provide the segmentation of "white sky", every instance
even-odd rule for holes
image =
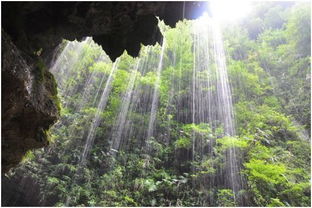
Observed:
[[[234,22],[248,15],[251,10],[252,6],[251,5],[253,2],[249,0],[215,0],[210,2],[211,11],[215,17],[219,19],[220,22]]]

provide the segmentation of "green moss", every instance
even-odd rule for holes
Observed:
[[[128,196],[125,196],[124,199],[125,200],[127,205],[132,206],[138,206],[138,205],[134,200],[134,199]]]
[[[217,139],[217,143],[220,144],[221,144],[221,149],[224,150],[226,149],[235,147],[240,148],[246,148],[248,145],[247,141],[241,138],[237,137],[235,137],[225,136],[225,137]]]
[[[61,106],[61,102],[58,96],[56,95],[52,96],[49,96],[49,97],[53,102],[56,106],[59,112],[61,112],[62,107]]]
[[[50,99],[52,99],[52,100],[56,106],[59,112],[61,111],[61,102],[58,96],[57,85],[56,81],[53,75],[48,71],[46,71],[45,74],[45,85],[48,87],[51,94]]]
[[[42,59],[39,59],[35,66],[35,69],[36,81],[40,83],[44,81],[45,76],[45,72],[47,71],[46,67]]]
[[[44,75],[45,84],[49,86],[49,91],[50,91],[53,96],[54,94],[54,96],[58,94],[57,89],[57,85],[56,81],[54,77],[49,71],[45,71],[45,77]]]
[[[190,148],[192,143],[191,142],[190,138],[182,137],[180,138],[176,141],[175,142],[174,144],[176,148]]]
[[[40,128],[37,132],[37,134],[35,138],[37,142],[44,143],[48,142],[48,144],[52,142],[53,142],[56,137],[56,136],[51,134],[50,129],[46,129]]]
[[[218,206],[229,207],[229,206],[231,207],[236,206],[234,198],[234,194],[232,190],[228,189],[219,189],[217,195],[217,202]]]
[[[53,139],[55,139],[55,136],[53,137],[50,131],[50,129],[46,129],[48,130],[44,130],[44,132],[46,140],[50,143],[54,141]]]
[[[35,155],[34,155],[32,150],[28,150],[25,155],[24,155],[22,159],[22,163],[24,163],[33,159],[34,159]]]
[[[50,90],[49,88],[50,92],[54,95],[57,94],[57,85],[53,75],[50,73],[48,69],[44,63],[42,59],[39,58],[36,64],[35,65],[35,72],[36,80],[37,82],[46,84],[51,85]]]
[[[60,100],[58,96],[57,85],[56,81],[53,75],[49,72],[42,59],[38,59],[35,69],[36,83],[38,85],[44,85],[51,95],[49,97],[56,106],[59,112],[61,111],[61,104]]]
[[[268,203],[268,207],[284,207],[285,205],[277,198],[271,198],[271,201],[269,205]]]

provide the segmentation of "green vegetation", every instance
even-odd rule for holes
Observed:
[[[143,70],[137,72],[128,113],[124,126],[127,137],[123,138],[116,156],[111,155],[111,139],[121,108],[126,103],[123,99],[127,92],[136,60],[124,53],[114,74],[110,93],[105,110],[99,113],[101,121],[95,132],[95,139],[86,164],[79,164],[92,121],[97,113],[97,106],[109,75],[112,71],[112,63],[103,58],[101,47],[93,42],[73,43],[68,46],[68,54],[61,64],[63,70],[57,72],[58,84],[62,105],[60,121],[51,129],[51,146],[44,150],[37,150],[15,171],[26,176],[35,178],[40,187],[40,205],[45,206],[225,206],[311,206],[310,141],[306,140],[302,132],[310,132],[310,11],[308,3],[288,4],[275,2],[257,4],[252,15],[239,24],[230,25],[223,28],[223,38],[227,57],[228,75],[232,91],[236,129],[236,136],[225,135],[223,125],[217,122],[212,125],[204,122],[192,123],[191,115],[193,60],[192,21],[179,22],[174,30],[162,25],[167,44],[164,55],[163,67],[160,78],[158,109],[156,113],[155,132],[152,138],[145,138],[151,112],[151,104],[157,78],[157,70],[161,46],[143,47],[140,53]],[[236,149],[240,174],[244,180],[238,193],[234,193],[225,183],[227,167],[226,154]],[[209,77],[213,83],[217,78],[202,71],[198,75],[199,82]],[[217,90],[213,87],[203,87],[203,92],[213,94]],[[88,82],[92,74],[92,81]]]

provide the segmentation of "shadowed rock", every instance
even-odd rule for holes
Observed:
[[[53,76],[41,65],[39,61],[36,65],[27,63],[27,60],[23,57],[21,53],[10,40],[6,34],[2,31],[2,99],[2,146],[2,171],[6,172],[12,167],[18,164],[26,152],[31,149],[43,147],[49,144],[46,133],[49,128],[58,118],[59,112],[56,84]]]

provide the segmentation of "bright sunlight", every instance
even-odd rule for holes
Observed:
[[[212,1],[210,2],[212,15],[218,19],[220,20],[218,21],[225,22],[236,21],[247,15],[250,12],[251,8],[251,2],[246,0],[237,0],[233,1],[229,0],[219,0],[217,1]]]

